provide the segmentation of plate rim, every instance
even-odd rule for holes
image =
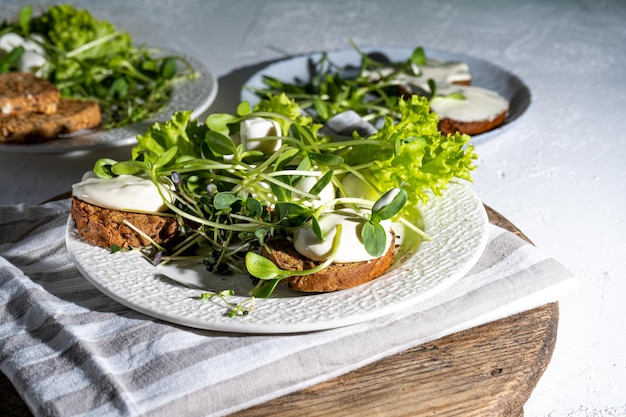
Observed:
[[[489,223],[486,211],[483,204],[467,184],[453,181],[450,188],[457,187],[464,193],[470,193],[467,197],[473,206],[472,214],[477,220],[476,224],[471,225],[472,230],[478,230],[472,251],[467,253],[461,265],[457,265],[452,274],[443,281],[423,292],[387,305],[383,308],[358,310],[339,318],[306,322],[259,323],[254,321],[254,311],[248,316],[223,319],[225,307],[205,307],[217,316],[221,310],[221,318],[213,317],[212,321],[198,318],[190,319],[174,314],[156,311],[145,303],[137,303],[110,289],[90,273],[89,268],[80,261],[74,249],[75,245],[88,251],[96,251],[105,256],[112,256],[107,249],[91,246],[75,236],[76,230],[71,216],[68,217],[65,239],[70,258],[82,276],[106,296],[127,307],[153,318],[188,327],[206,330],[247,334],[283,334],[325,330],[356,324],[389,315],[424,301],[450,287],[464,276],[476,263],[482,254],[487,243],[489,231],[488,227]],[[297,298],[311,297],[323,297],[331,302],[353,295],[366,294],[374,283],[373,281],[350,289],[331,293],[306,295]],[[192,289],[172,283],[168,290],[174,291],[177,296],[191,297],[205,291]],[[256,299],[256,303],[281,304],[280,298]],[[134,259],[145,264],[145,269],[157,270],[144,259]],[[157,274],[144,278],[153,283],[160,279]],[[140,256],[139,252],[116,253],[112,255],[127,255]],[[441,204],[450,204],[454,206],[456,199],[441,200]],[[412,257],[419,256],[421,246],[416,253]],[[386,279],[395,279],[392,275]],[[424,241],[422,245],[430,243]]]
[[[423,46],[426,56],[437,59],[445,56],[445,59],[456,60],[487,66],[505,75],[518,85],[517,93],[527,97],[520,107],[519,112],[512,118],[508,114],[503,125],[484,133],[472,136],[472,143],[484,142],[497,136],[507,130],[527,114],[532,104],[532,93],[528,85],[516,74],[504,68],[485,59],[466,54],[453,52],[441,49]],[[355,49],[350,47],[324,50],[317,50],[304,53],[296,54],[269,62],[250,76],[242,85],[240,96],[241,101],[248,100],[252,106],[258,101],[258,97],[245,88],[253,81],[261,80],[263,73],[285,65],[325,53],[332,55],[356,54]],[[372,52],[380,52],[384,53],[390,51],[408,56],[416,47],[393,45],[384,45],[380,46],[369,46],[359,47],[359,50],[367,53]],[[484,86],[479,84],[471,84],[479,87]],[[514,97],[510,97],[509,102],[510,104]],[[475,73],[471,77],[475,79]]]
[[[206,81],[208,95],[192,109],[183,109],[173,108],[168,105],[153,117],[139,122],[117,128],[102,131],[94,130],[81,133],[77,132],[78,136],[96,136],[110,132],[129,130],[124,138],[100,141],[89,144],[71,146],[71,145],[64,146],[65,138],[51,140],[30,144],[12,144],[0,143],[0,153],[15,154],[64,154],[79,151],[88,151],[128,146],[136,143],[136,136],[143,133],[147,128],[157,122],[163,122],[167,119],[162,115],[182,110],[192,110],[192,118],[197,118],[211,106],[217,97],[219,87],[217,75],[209,67],[199,60],[193,57],[168,48],[147,47],[151,49],[156,49],[160,55],[175,55],[188,61],[192,67],[201,73],[201,78]],[[176,98],[176,94],[182,88],[174,85],[172,98]]]

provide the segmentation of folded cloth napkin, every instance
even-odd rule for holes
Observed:
[[[576,278],[559,263],[504,229],[492,225],[488,246],[476,266],[450,289],[399,313],[355,325],[324,331],[284,335],[242,335],[189,329],[156,320],[126,308],[96,290],[75,268],[65,247],[64,234],[69,212],[69,199],[37,206],[20,205],[0,207],[0,368],[10,379],[34,414],[40,416],[186,415],[223,415],[255,405],[343,374],[385,357],[446,335],[557,300],[572,288]]]

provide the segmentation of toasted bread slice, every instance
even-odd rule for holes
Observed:
[[[75,132],[79,130],[96,127],[101,123],[102,118],[98,102],[87,100],[60,99],[57,108],[57,112],[53,114],[31,113],[0,117],[0,143],[26,143],[46,141],[55,138],[59,135]]]
[[[488,119],[478,121],[468,122],[459,121],[449,118],[441,118],[438,125],[440,131],[444,134],[454,134],[457,132],[470,135],[472,136],[487,132],[501,126],[504,122],[508,113],[507,109],[490,120]]]
[[[488,131],[500,126],[505,122],[509,109],[509,101],[495,91],[479,87],[453,85],[438,88],[438,95],[430,100],[431,110],[440,116],[438,127],[443,134],[453,134],[457,132],[470,135],[477,135]]]
[[[57,111],[57,107],[60,97],[59,91],[53,84],[46,80],[38,77],[30,73],[10,72],[0,74],[0,113],[5,116],[33,113],[53,114]]]
[[[329,292],[351,288],[379,277],[387,271],[393,262],[397,251],[395,240],[395,234],[393,240],[387,252],[382,256],[373,260],[360,262],[332,264],[328,267],[316,273],[304,276],[287,278],[283,281],[292,289],[304,292]],[[260,254],[273,262],[280,268],[286,270],[296,270],[300,271],[313,268],[320,263],[302,256],[294,248],[292,243],[285,239],[278,239],[268,242],[267,248],[262,247]]]
[[[133,213],[103,208],[72,197],[71,216],[75,223],[78,232],[88,244],[109,248],[115,244],[123,248],[135,248],[150,245],[150,241],[125,223],[127,221],[147,235],[158,244],[165,245],[176,242],[179,238],[178,231],[178,223],[175,218],[153,214]]]
[[[99,106],[97,102],[89,100],[61,99],[58,106],[57,115],[61,117],[62,121],[63,131],[60,133],[70,133],[85,129],[93,128],[98,126],[102,123],[102,118]]]

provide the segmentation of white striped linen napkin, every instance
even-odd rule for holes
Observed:
[[[35,416],[172,416],[219,416],[249,407],[332,378],[406,349],[446,335],[557,300],[573,289],[576,279],[561,264],[504,229],[492,225],[488,245],[481,259],[471,272],[448,290],[400,313],[348,327],[316,332],[284,335],[241,335],[189,329],[155,320],[126,308],[99,292],[78,273],[65,248],[64,233],[69,211],[69,199],[37,206],[19,205],[0,207],[0,369],[8,376]]]

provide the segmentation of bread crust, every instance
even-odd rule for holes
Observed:
[[[153,214],[135,213],[103,208],[83,201],[73,196],[71,207],[71,216],[75,223],[78,232],[86,242],[92,245],[108,248],[115,245],[125,248],[135,248],[150,245],[150,241],[124,223],[125,219],[154,240],[158,244],[166,246],[173,244],[179,240],[178,229],[178,222],[175,218]]]
[[[101,124],[102,120],[100,109],[97,102],[88,100],[60,99],[55,114],[35,113],[25,113],[9,116],[0,117],[0,143],[30,143],[46,141],[57,137],[62,134],[72,133],[83,129],[94,128]]]
[[[393,262],[398,249],[395,243],[395,235],[392,234],[392,242],[387,252],[382,256],[373,260],[360,262],[332,264],[328,267],[316,273],[308,275],[288,278],[282,281],[292,289],[303,292],[329,292],[351,288],[379,277],[387,271]],[[300,271],[313,268],[321,263],[302,256],[294,248],[292,242],[286,239],[278,239],[268,242],[267,247],[262,247],[259,253],[273,262],[281,269]]]
[[[508,108],[491,120],[484,120],[469,122],[463,122],[447,118],[440,119],[438,126],[440,131],[444,134],[454,134],[457,132],[470,135],[477,135],[491,130],[501,126],[504,122],[508,113]]]
[[[5,116],[33,113],[37,113],[52,114],[56,112],[60,96],[59,90],[53,84],[46,80],[38,77],[31,73],[13,72],[0,74],[0,113]]]

